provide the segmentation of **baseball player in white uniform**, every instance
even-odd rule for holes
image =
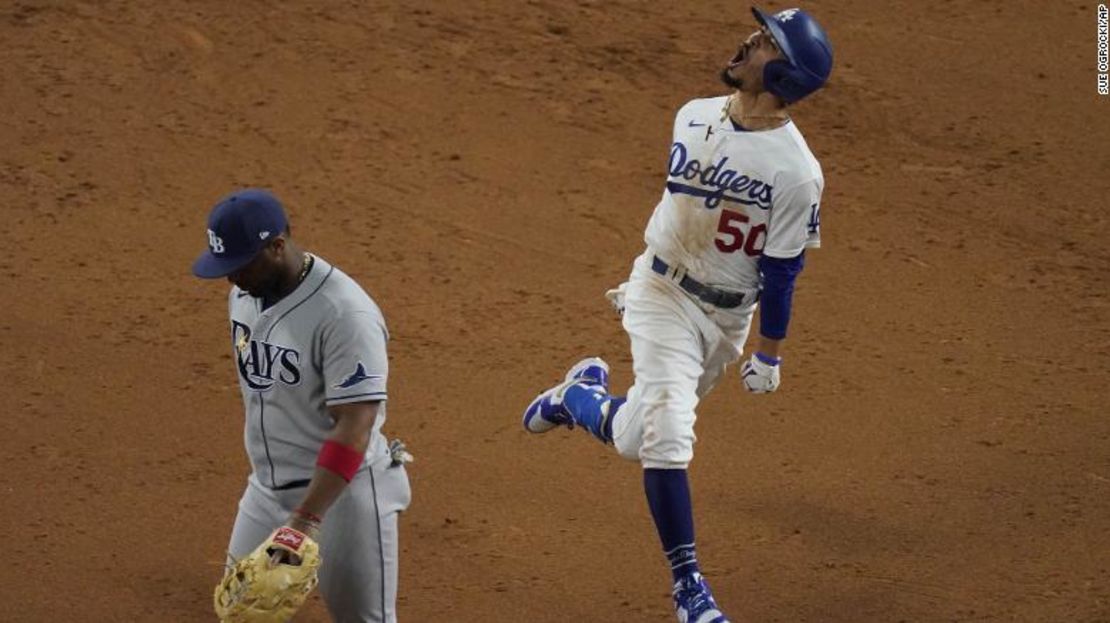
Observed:
[[[806,250],[820,246],[820,205],[824,182],[821,168],[788,113],[788,106],[822,87],[831,72],[832,51],[824,30],[805,12],[794,8],[771,15],[752,9],[759,26],[721,72],[722,81],[735,90],[730,96],[692,100],[676,114],[665,189],[645,231],[646,250],[635,261],[628,281],[606,295],[623,315],[623,326],[630,337],[635,382],[625,398],[609,394],[607,363],[593,356],[574,364],[560,383],[541,393],[525,410],[522,424],[533,434],[578,425],[603,442],[613,444],[621,456],[642,462],[645,492],[672,574],[674,607],[680,623],[722,623],[727,621],[700,572],[695,548],[693,515],[686,471],[692,459],[696,405],[717,383],[728,365],[740,360],[758,301],[762,309],[759,340],[741,370],[743,385],[755,394],[775,391],[780,384],[781,350],[790,315],[794,281],[803,266]]]
[[[398,514],[407,507],[411,497],[402,448],[388,444],[380,429],[386,420],[388,331],[378,306],[354,280],[319,257],[306,252],[292,240],[284,210],[277,198],[262,189],[245,189],[220,199],[208,217],[208,249],[194,262],[193,273],[202,278],[227,278],[232,285],[229,295],[230,341],[245,407],[245,445],[252,469],[232,530],[228,555],[237,560],[247,555],[283,524],[314,537],[321,546],[320,591],[335,622],[394,622],[398,575]]]

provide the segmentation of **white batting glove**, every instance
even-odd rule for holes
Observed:
[[[742,380],[746,389],[750,392],[758,394],[775,392],[781,383],[780,369],[781,359],[772,357],[756,352],[741,367]]]
[[[605,293],[605,296],[619,316],[623,316],[625,305],[625,292],[627,285],[627,281],[616,288],[609,290]]]

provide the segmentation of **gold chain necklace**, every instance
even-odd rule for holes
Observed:
[[[298,278],[298,283],[304,280],[311,266],[312,260],[312,255],[306,252],[303,255],[302,268]]]
[[[788,115],[745,115],[741,113],[739,123],[746,120],[767,119],[779,121],[779,123],[773,127],[778,127],[786,123],[790,120]],[[728,97],[722,110],[722,114],[721,121],[731,117],[731,110],[736,96],[733,94]],[[741,123],[742,126],[747,127],[747,124]]]

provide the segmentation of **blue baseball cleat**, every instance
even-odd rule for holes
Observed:
[[[675,604],[676,613],[679,623],[729,623],[729,620],[718,607],[706,582],[700,573],[695,572],[685,576],[675,584],[672,593]]]
[[[562,382],[543,392],[530,403],[523,416],[523,427],[531,433],[544,433],[559,426],[573,427],[574,421],[562,404],[563,396],[566,390],[573,385],[580,384],[601,389],[608,393],[609,371],[608,364],[598,357],[590,357],[580,361],[570,368]]]

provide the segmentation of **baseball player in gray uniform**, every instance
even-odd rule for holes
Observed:
[[[743,385],[753,393],[775,392],[780,383],[781,350],[790,316],[794,282],[804,265],[806,251],[820,246],[820,202],[825,181],[819,164],[789,116],[787,106],[822,88],[831,72],[833,52],[823,29],[807,12],[790,8],[772,15],[752,9],[759,25],[720,72],[722,81],[734,91],[730,95],[689,101],[676,115],[664,192],[645,230],[646,250],[635,262],[628,282],[607,294],[623,315],[623,326],[630,337],[635,381],[626,397],[609,394],[609,366],[599,358],[586,358],[571,367],[561,382],[539,394],[525,410],[522,423],[531,433],[545,433],[562,426],[579,426],[643,466],[643,487],[672,574],[674,610],[680,623],[724,623],[728,621],[701,574],[695,546],[693,513],[686,471],[693,457],[696,404],[720,381],[726,367],[740,360],[758,300],[761,312],[758,342],[740,369]]]
[[[229,556],[237,560],[247,555],[280,526],[288,526],[314,537],[321,546],[320,591],[335,622],[394,622],[398,575],[398,514],[410,504],[410,490],[401,450],[388,444],[380,429],[386,420],[388,331],[378,306],[354,280],[324,260],[305,251],[293,241],[283,207],[274,195],[256,188],[231,193],[216,204],[208,218],[208,248],[193,264],[194,275],[205,279],[227,278],[232,285],[229,295],[230,341],[245,409],[245,444],[252,470],[239,505],[230,540]]]

